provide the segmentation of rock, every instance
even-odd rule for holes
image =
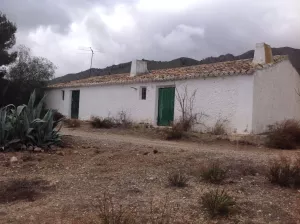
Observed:
[[[33,146],[28,146],[27,149],[29,151],[33,151],[34,150]]]
[[[50,147],[49,148],[54,151],[57,149],[55,145],[50,145]]]
[[[10,163],[14,163],[18,162],[18,161],[17,157],[14,156],[10,158]]]
[[[42,152],[43,150],[41,148],[37,147],[35,147],[33,151],[36,152]]]
[[[58,155],[63,156],[66,154],[64,152],[60,151],[59,151],[55,153]]]
[[[21,148],[19,148],[23,151],[25,151],[27,148],[25,144],[21,145]]]
[[[143,153],[143,155],[148,155],[149,153],[150,152],[147,152]]]
[[[153,153],[156,154],[158,153],[158,150],[153,150]]]
[[[74,154],[78,154],[80,153],[76,150],[74,150],[73,152]]]

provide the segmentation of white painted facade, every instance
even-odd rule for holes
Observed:
[[[71,96],[73,90],[80,90],[79,109],[79,119],[88,120],[91,116],[108,117],[118,117],[118,113],[124,110],[131,120],[138,123],[142,122],[157,125],[158,109],[159,88],[166,87],[175,87],[179,94],[184,94],[186,85],[190,96],[196,90],[194,106],[194,112],[206,114],[202,117],[201,124],[195,126],[195,129],[203,131],[209,130],[215,125],[218,120],[225,121],[225,125],[229,133],[247,134],[252,133],[261,133],[267,131],[268,126],[285,119],[293,118],[300,121],[300,96],[296,93],[300,88],[300,76],[291,64],[289,60],[284,60],[271,66],[267,66],[263,69],[259,70],[250,75],[237,74],[233,76],[224,76],[205,78],[198,78],[182,80],[127,84],[93,85],[95,86],[72,88],[56,88],[47,90],[47,104],[48,108],[56,109],[67,117],[71,117]],[[266,58],[265,61],[269,60],[273,61],[269,46],[264,44],[257,44],[253,63],[263,62],[263,54]],[[132,72],[147,72],[147,65],[142,61],[135,61],[132,65]],[[174,121],[178,120],[181,116],[179,103],[175,95],[174,116]],[[146,87],[146,100],[141,99],[142,87]],[[62,91],[64,91],[64,101],[62,98]]]
[[[47,105],[49,108],[56,109],[66,116],[70,117],[71,111],[71,96],[72,90],[80,90],[80,95],[79,118],[87,121],[91,116],[108,117],[106,116],[117,117],[120,111],[125,111],[133,121],[150,123],[156,125],[158,110],[158,88],[171,86],[177,88],[179,94],[183,94],[186,85],[190,94],[197,89],[195,104],[195,112],[201,113],[205,114],[202,121],[206,127],[211,127],[215,124],[218,119],[227,120],[228,129],[233,132],[242,133],[250,133],[252,126],[253,79],[252,75],[242,75],[238,76],[226,76],[222,77],[180,81],[136,84],[95,86],[91,87],[52,89],[47,92]],[[178,102],[175,98],[174,119],[179,119],[180,115],[180,107]],[[147,92],[146,100],[141,99],[141,87],[147,87]],[[62,101],[62,90],[65,90],[65,97]],[[205,127],[198,125],[197,129],[203,130]]]
[[[268,125],[287,119],[295,119],[300,120],[300,97],[297,93],[300,88],[300,76],[288,59],[267,69],[257,71],[254,75],[253,106],[253,122],[252,124],[254,133],[260,133],[268,130]]]

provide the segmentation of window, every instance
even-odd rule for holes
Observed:
[[[64,100],[65,95],[65,91],[63,89],[62,91],[62,100]]]
[[[141,100],[146,100],[146,98],[147,88],[145,87],[141,87]]]

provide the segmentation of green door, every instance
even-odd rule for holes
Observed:
[[[79,90],[76,90],[72,91],[71,107],[71,118],[74,119],[78,119],[79,111],[79,104],[80,92]]]
[[[158,110],[158,120],[157,124],[161,126],[170,126],[174,119],[174,105],[175,91],[175,87],[170,87],[168,88],[159,88]]]

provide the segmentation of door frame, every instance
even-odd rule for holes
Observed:
[[[159,100],[159,89],[162,88],[175,88],[174,103],[174,119],[175,121],[175,116],[176,100],[176,87],[175,83],[173,84],[165,84],[157,85],[156,88],[156,92],[155,96],[156,94],[155,101],[155,117],[154,122],[156,127],[161,127],[158,124],[158,112],[159,104],[158,106]]]
[[[70,89],[69,100],[69,116],[71,119],[72,115],[72,97],[73,91],[79,91],[79,99],[78,118],[79,120],[80,108],[81,94],[81,90],[79,89]]]

